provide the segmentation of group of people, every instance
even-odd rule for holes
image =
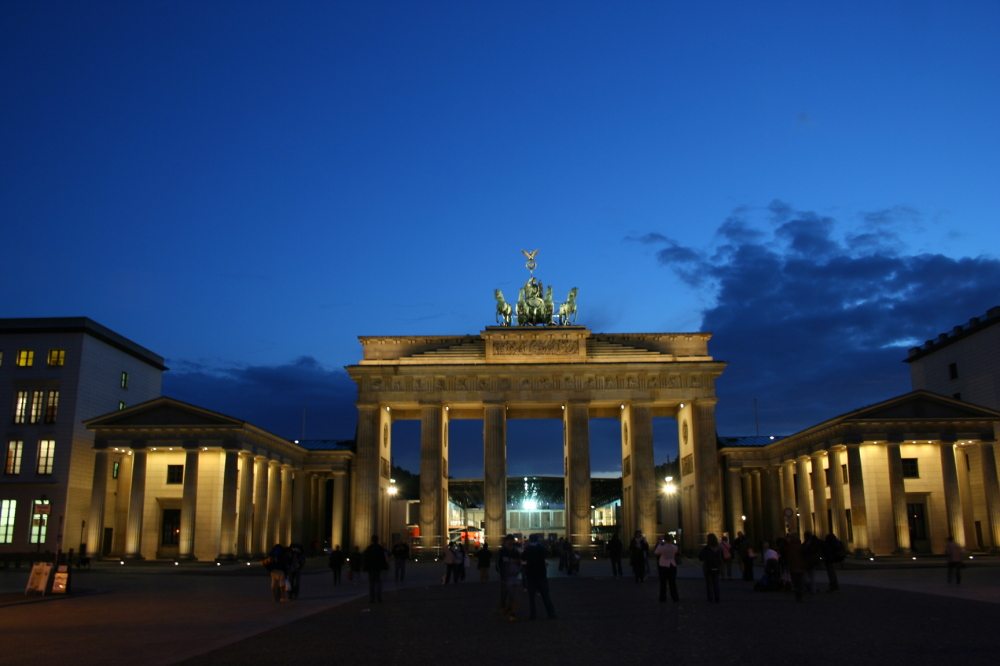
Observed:
[[[298,598],[300,585],[301,572],[305,565],[305,557],[303,547],[299,544],[292,544],[286,547],[276,543],[262,563],[264,567],[270,574],[270,588],[274,602],[290,601]]]
[[[532,534],[524,548],[519,547],[513,535],[507,535],[497,557],[496,569],[500,576],[501,590],[500,608],[512,622],[517,620],[519,589],[523,588],[527,593],[529,605],[529,619],[534,620],[537,614],[536,595],[541,596],[547,615],[551,620],[556,617],[554,606],[550,595],[547,576],[548,552],[546,546],[540,542],[537,534]]]

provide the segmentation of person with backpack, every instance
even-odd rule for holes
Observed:
[[[839,583],[836,571],[836,564],[842,563],[846,557],[846,549],[842,541],[837,538],[833,533],[829,533],[824,540],[822,550],[822,555],[825,567],[828,575],[829,585],[828,593],[839,593]]]
[[[287,549],[280,544],[275,544],[268,556],[261,562],[270,575],[270,588],[274,602],[286,601],[285,594],[285,587],[288,565],[290,559]]]
[[[720,602],[719,590],[719,581],[721,573],[722,561],[718,538],[714,533],[709,533],[707,537],[707,542],[699,554],[699,558],[703,563],[703,570],[706,581],[706,586],[708,601],[718,603]]]

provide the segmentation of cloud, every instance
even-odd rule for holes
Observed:
[[[754,399],[762,434],[788,434],[851,410],[910,390],[906,344],[928,339],[997,305],[996,285],[1000,283],[1000,262],[992,258],[953,258],[938,254],[906,254],[903,233],[920,231],[918,212],[902,206],[861,216],[862,228],[839,232],[837,220],[776,201],[762,209],[741,208],[721,222],[712,248],[687,248],[660,236],[657,241],[670,246],[656,258],[689,285],[712,288],[713,302],[703,310],[702,330],[714,333],[709,349],[715,358],[731,363],[717,383],[719,434],[752,434],[755,430]]]
[[[305,409],[305,433],[307,438],[350,439],[354,437],[357,419],[355,406],[356,386],[343,369],[328,370],[311,357],[302,357],[290,363],[274,366],[222,366],[200,361],[173,360],[169,363],[174,369],[164,374],[162,394],[243,420],[287,439],[300,439],[303,431],[303,409]]]

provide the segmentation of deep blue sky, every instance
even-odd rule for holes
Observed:
[[[579,287],[580,322],[597,332],[712,330],[711,353],[731,364],[718,385],[720,434],[753,434],[755,398],[762,432],[783,435],[909,389],[906,349],[998,304],[1000,183],[1000,3],[992,2],[240,2],[7,2],[0,4],[0,209],[4,255],[0,268],[0,317],[89,316],[167,358],[164,393],[242,418],[290,438],[300,437],[305,404],[308,437],[351,438],[355,429],[354,391],[342,368],[360,358],[359,335],[474,334],[493,321],[493,288],[514,294],[527,275],[520,250],[540,248],[536,273],[562,300],[570,287]],[[526,421],[511,427],[510,473],[560,473],[559,424]],[[453,429],[453,475],[481,475],[480,422]],[[614,425],[595,421],[592,466],[597,473],[618,467]],[[415,468],[417,428],[401,423],[396,437],[398,461]],[[671,452],[671,420],[656,423],[658,463]]]

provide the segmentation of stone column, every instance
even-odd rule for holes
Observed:
[[[306,472],[301,469],[294,470],[293,485],[292,510],[292,536],[291,541],[303,544],[305,543],[306,525],[306,492],[308,485],[308,478]],[[344,548],[345,552],[351,552],[346,543]]]
[[[805,532],[813,532],[812,519],[812,510],[809,496],[810,484],[808,470],[808,466],[809,456],[803,455],[796,458],[796,464],[798,484],[798,490],[797,499],[799,519],[799,535],[800,539],[804,538]]]
[[[268,544],[267,524],[268,506],[268,459],[263,456],[256,456],[254,460],[254,494],[253,503],[254,507],[252,544],[251,554],[255,557],[262,557],[269,552],[274,544]]]
[[[745,467],[741,474],[743,499],[743,507],[744,513],[747,517],[743,524],[743,529],[746,537],[753,540],[752,536],[754,531],[757,518],[753,514],[753,479]]]
[[[997,467],[994,448],[994,444],[990,442],[980,442],[982,471],[983,475],[983,484],[986,503],[987,516],[992,542],[992,548],[994,552],[1000,550],[1000,483],[998,479]]]
[[[342,472],[335,472],[333,476],[333,498],[331,522],[331,548],[340,544],[342,551],[345,543],[344,536],[344,517],[348,502],[348,491],[349,485],[346,473]]]
[[[752,542],[756,548],[764,538],[764,525],[763,504],[760,468],[755,468],[750,473],[751,478],[753,517],[752,524]]]
[[[237,534],[237,557],[241,559],[250,559],[253,555],[252,529],[253,523],[253,496],[254,474],[254,462],[252,453],[245,451],[239,451],[240,463]]]
[[[237,551],[236,528],[237,512],[238,472],[239,454],[238,450],[226,449],[224,455],[222,501],[220,532],[219,554],[216,560],[223,561],[231,561],[236,559]]]
[[[841,454],[843,449],[842,445],[831,448],[828,453],[828,462],[831,473],[831,499],[833,507],[833,520],[834,524],[830,526],[830,531],[843,541],[847,540],[848,531],[844,490],[844,480]]]
[[[911,548],[906,502],[905,489],[900,448],[898,444],[887,444],[888,471],[896,541],[896,552],[901,553],[909,552]]]
[[[795,474],[795,460],[785,460],[782,464],[783,502],[782,512],[785,508],[792,508],[792,517],[787,517],[782,513],[782,520],[787,527],[788,533],[796,533],[798,529],[794,514],[797,501],[795,494],[794,474]]]
[[[948,519],[949,531],[958,545],[963,548],[966,544],[962,505],[954,447],[951,443],[942,443],[941,448],[942,477],[946,511]]]
[[[816,451],[811,454],[812,462],[812,480],[813,504],[815,517],[814,522],[814,534],[822,540],[829,531],[828,524],[826,490],[826,477],[823,462],[826,455],[824,451]]]
[[[435,557],[447,542],[447,515],[443,512],[447,501],[444,481],[445,465],[442,422],[443,418],[441,404],[421,404],[421,459],[420,482],[420,517],[421,545],[424,556]],[[377,491],[377,476],[375,488]]]
[[[848,479],[851,508],[851,517],[853,536],[853,547],[855,551],[867,552],[870,547],[866,509],[866,503],[863,479],[863,469],[859,444],[848,444],[847,448],[848,466]]]
[[[780,475],[780,467],[773,465],[764,470],[763,487],[763,506],[765,517],[764,523],[766,538],[774,545],[775,538],[782,535],[781,522]]]
[[[326,505],[326,488],[327,476],[322,474],[317,474],[315,482],[316,496],[315,507],[316,505],[316,523],[315,536],[321,550],[325,535],[325,529],[327,524]]]
[[[124,556],[126,549],[126,543],[128,516],[134,455],[126,454],[121,456],[116,489],[114,523],[113,529],[111,555],[117,557]]]
[[[126,550],[125,557],[131,559],[144,559],[141,552],[147,460],[146,442],[133,442],[133,469],[128,514],[126,538]]]
[[[377,528],[378,493],[379,487],[379,436],[378,427],[380,418],[378,405],[364,404],[358,405],[359,417],[357,432],[356,489],[352,511],[351,538],[352,544],[364,549]],[[350,551],[346,544],[344,551]],[[420,481],[423,485],[423,473]]]
[[[199,469],[199,449],[198,442],[185,442],[183,446],[186,452],[183,481],[183,493],[180,526],[178,557],[182,560],[196,560],[194,553]]]
[[[280,485],[279,521],[277,541],[283,543],[293,543],[292,538],[291,521],[292,507],[292,465],[282,464],[280,471],[281,478]]]
[[[506,405],[497,403],[484,404],[484,496],[485,536],[488,542],[499,547],[506,532]]]
[[[654,470],[655,466],[651,404],[633,402],[629,409],[632,427],[633,489],[636,512],[636,523],[652,544],[656,536],[656,512],[657,488]],[[590,505],[588,500],[588,540],[590,527]],[[590,482],[588,469],[588,487]],[[721,536],[721,529],[717,536]]]
[[[269,461],[268,466],[267,516],[265,534],[266,554],[274,544],[283,542],[280,533],[280,515],[282,490],[281,481],[281,467],[278,461]],[[286,546],[289,542],[284,542]]]
[[[589,402],[571,402],[566,407],[564,421],[566,436],[569,469],[567,482],[570,492],[566,507],[566,518],[567,538],[579,549],[591,549],[591,514],[589,408]]]
[[[732,537],[735,538],[736,532],[744,530],[744,524],[742,518],[744,514],[742,486],[741,468],[729,467],[727,471],[727,483],[729,494],[729,501],[732,531]]]
[[[693,452],[695,467],[698,509],[697,513],[699,524],[696,530],[698,544],[704,543],[708,533],[721,534],[723,527],[722,493],[720,485],[720,471],[717,450],[717,437],[714,414],[716,399],[698,399],[692,406],[692,416],[694,428]]]
[[[91,501],[87,537],[87,553],[81,553],[81,556],[88,555],[96,559],[102,555],[101,542],[103,535],[104,515],[107,490],[108,470],[108,450],[98,448],[95,452],[95,460],[91,496]]]

